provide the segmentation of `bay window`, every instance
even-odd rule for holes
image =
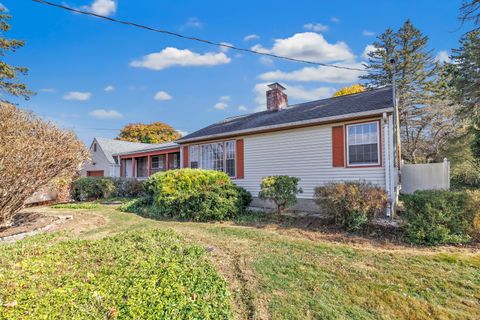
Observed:
[[[346,125],[347,137],[347,161],[348,165],[355,166],[378,165],[380,164],[380,148],[379,121],[365,123]]]
[[[209,170],[214,170],[226,172],[231,177],[235,177],[235,161],[236,157],[235,150],[235,141],[227,141],[225,142],[219,142],[197,145],[191,145],[189,148],[189,156],[190,168],[199,168]]]

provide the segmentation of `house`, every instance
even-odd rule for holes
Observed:
[[[270,85],[266,94],[267,110],[241,116],[229,118],[196,131],[176,141],[180,146],[180,156],[183,167],[219,170],[227,173],[236,184],[251,192],[254,199],[253,205],[266,205],[257,199],[262,178],[271,175],[286,175],[298,177],[303,191],[299,196],[298,210],[317,210],[314,200],[314,190],[318,186],[332,182],[359,180],[373,183],[385,189],[391,200],[391,208],[395,205],[398,192],[398,165],[396,148],[393,93],[391,87],[386,87],[361,93],[290,105],[284,87],[277,83]]]
[[[92,142],[89,149],[91,154],[91,160],[83,166],[80,172],[81,176],[95,176],[120,177],[120,165],[118,157],[115,155],[116,153],[129,152],[145,149],[151,147],[155,147],[156,145],[141,143],[123,141],[112,139],[97,137],[92,140]]]

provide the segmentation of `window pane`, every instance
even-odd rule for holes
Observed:
[[[348,162],[350,164],[375,164],[379,163],[378,145],[379,141],[378,131],[378,127],[377,123],[365,123],[367,124],[349,125],[348,128],[348,153],[349,157]]]
[[[225,158],[226,156],[225,167],[226,165],[225,172],[231,177],[235,177],[235,161],[236,157],[235,152],[235,142],[233,141],[228,141],[225,143],[226,153]]]

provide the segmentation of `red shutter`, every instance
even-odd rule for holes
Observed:
[[[189,168],[189,159],[188,146],[184,146],[183,149],[183,168]]]
[[[342,126],[338,126],[336,127],[332,127],[332,163],[333,167],[344,167],[345,165],[345,159],[344,136],[344,127]]]
[[[236,178],[239,179],[243,179],[244,177],[244,140],[242,139],[238,139],[240,140],[236,140],[236,160],[237,158],[236,165]]]

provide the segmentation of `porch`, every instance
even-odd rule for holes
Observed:
[[[140,153],[120,155],[120,177],[134,177],[140,179],[145,179],[155,173],[180,168],[180,148],[174,148]]]

